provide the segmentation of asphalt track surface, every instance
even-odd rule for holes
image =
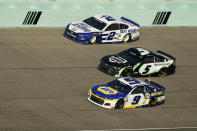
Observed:
[[[177,129],[175,127],[197,127],[197,28],[176,27],[176,28],[159,27],[151,28],[145,27],[141,29],[141,35],[140,40],[124,45],[125,44],[88,45],[84,45],[73,42],[67,39],[62,36],[64,28],[1,28],[0,31],[0,131],[51,131],[107,130],[114,130],[152,128],[157,128],[154,130],[161,130],[158,128],[175,128],[164,130],[193,131],[197,128]],[[160,49],[176,57],[177,59],[177,69],[175,74],[166,77],[160,78],[153,77],[152,80],[166,87],[166,104],[151,108],[126,109],[122,110],[112,110],[104,109],[87,101],[86,97],[89,89],[95,85],[105,83],[115,79],[111,76],[109,76],[97,70],[98,61],[102,56],[119,52],[130,47],[143,47],[154,51]],[[143,80],[145,78],[138,78]]]

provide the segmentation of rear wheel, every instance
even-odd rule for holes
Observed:
[[[94,44],[96,44],[97,40],[97,35],[93,35],[90,39],[89,43],[93,45]]]
[[[158,74],[159,77],[163,77],[167,75],[166,70],[164,67],[162,70],[161,68]]]
[[[148,105],[149,107],[153,107],[157,105],[157,99],[158,98],[155,97],[151,98]]]
[[[129,42],[130,38],[130,34],[126,34],[123,38],[122,42],[125,44]]]
[[[122,109],[124,106],[124,100],[122,99],[120,99],[116,102],[115,109]]]

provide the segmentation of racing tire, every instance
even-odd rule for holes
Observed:
[[[97,43],[97,35],[93,35],[90,39],[89,43],[93,45]]]
[[[122,109],[124,106],[124,100],[122,99],[120,99],[116,102],[115,109]]]
[[[124,70],[123,75],[125,77],[132,77],[134,74],[132,67],[128,67]]]
[[[122,42],[125,44],[127,44],[129,41],[131,37],[131,35],[129,34],[127,34],[123,37]]]
[[[162,69],[161,68],[158,74],[159,77],[163,77],[167,75],[167,73],[165,68]]]
[[[157,98],[156,97],[152,97],[149,102],[148,105],[149,107],[153,107],[157,105]]]

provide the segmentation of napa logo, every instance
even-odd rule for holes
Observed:
[[[101,86],[103,87],[98,87],[97,91],[98,89],[98,91],[103,93],[104,94],[108,95],[117,94],[118,92],[118,91],[110,87]]]

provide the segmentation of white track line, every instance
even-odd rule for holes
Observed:
[[[134,129],[116,129],[102,130],[79,130],[82,131],[142,131],[157,130],[168,130],[183,129],[197,129],[197,127],[173,127],[171,128],[148,128]]]

